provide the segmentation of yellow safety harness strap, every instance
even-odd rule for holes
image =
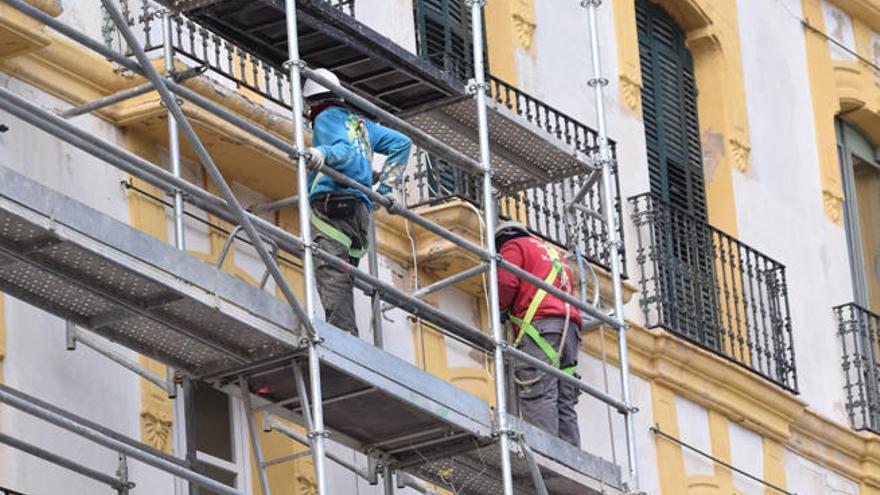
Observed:
[[[552,365],[556,367],[561,367],[560,358],[556,349],[540,335],[539,331],[531,324],[537,311],[547,294],[544,289],[538,289],[522,319],[510,315],[510,320],[519,326],[520,331],[513,345],[519,347],[524,335],[528,335],[545,354]],[[564,266],[558,252],[552,247],[544,245],[544,248],[551,260],[552,267],[544,282],[552,285],[560,275],[565,277]],[[561,368],[565,373],[573,375],[577,365]]]
[[[311,208],[310,215],[311,221],[320,232],[328,237],[344,246],[347,250],[350,257],[359,259],[367,253],[368,249],[367,245],[357,249],[352,248],[353,242],[351,238],[346,234],[321,218]],[[318,182],[324,175],[322,172],[318,172],[310,190],[311,194]]]

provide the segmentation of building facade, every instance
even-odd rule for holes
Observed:
[[[625,243],[626,305],[641,490],[649,494],[880,494],[880,370],[880,154],[880,2],[871,0],[615,0],[602,4],[599,20],[608,132],[614,144],[620,225]],[[587,153],[595,143],[596,109],[588,83],[592,78],[586,12],[579,1],[488,0],[484,10],[490,101],[545,139]],[[164,391],[87,348],[65,350],[65,322],[8,295],[0,299],[0,381],[169,453],[181,450],[183,414]],[[159,190],[0,111],[0,163],[157,238],[174,242],[170,200]],[[46,109],[59,112],[142,83],[139,78],[0,2],[0,84]],[[206,65],[186,86],[282,138],[290,139],[292,129],[283,71],[190,19],[175,18],[173,28],[177,70]],[[465,0],[351,0],[333,3],[344,13],[463,84],[471,77],[471,27]],[[196,106],[183,107],[245,207],[290,196],[295,192],[296,166],[284,155]],[[490,357],[446,337],[430,324],[397,308],[381,307],[384,349],[491,403],[493,397]],[[205,473],[246,493],[260,493],[241,401],[196,384],[193,396],[198,467]],[[525,222],[535,233],[565,248],[578,247],[594,271],[603,301],[610,299],[607,232],[587,216],[572,228],[561,209],[581,180],[577,175],[559,183],[501,194],[499,214]],[[421,150],[415,150],[401,196],[408,206],[477,243],[482,242],[478,181],[466,171]],[[475,261],[449,243],[398,218],[376,213],[380,277],[409,292],[474,265]],[[162,166],[169,166],[166,110],[152,91],[74,119],[80,127]],[[186,252],[259,286],[265,271],[254,249],[236,241],[221,260],[232,226],[195,208],[186,209]],[[8,447],[0,447],[0,486],[26,494],[103,493],[106,487]],[[12,434],[110,475],[119,469],[118,455],[0,405],[0,433]],[[584,450],[626,467],[624,422],[602,403],[583,395],[578,408]],[[596,326],[584,334],[578,371],[584,381],[620,396],[616,331]],[[81,0],[27,0],[30,4],[118,50],[126,47],[98,3]],[[482,329],[489,326],[485,282],[478,277],[425,298],[434,306]],[[150,53],[161,65],[162,23],[159,7],[148,1],[122,0],[121,7]],[[273,494],[314,493],[313,463],[305,456],[268,470]],[[127,463],[135,493],[186,493],[187,485],[137,461]],[[380,489],[331,464],[330,493],[383,493]],[[261,435],[267,458],[293,455],[306,449],[270,432]],[[183,177],[213,193],[218,191],[185,146]],[[374,340],[370,297],[356,294],[361,338]],[[297,212],[290,207],[262,215],[288,231],[298,232]],[[288,258],[279,263],[295,289],[302,290],[300,261]],[[117,345],[117,351],[162,375],[164,366]],[[367,463],[361,454],[339,451],[356,463]],[[368,81],[352,87],[371,97]],[[270,279],[264,290],[279,292]]]

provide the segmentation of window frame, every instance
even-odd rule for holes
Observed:
[[[850,266],[854,302],[862,307],[869,308],[871,301],[867,276],[867,267],[864,253],[857,193],[856,189],[854,156],[880,170],[880,165],[876,157],[876,146],[857,127],[836,116],[835,121],[835,128],[837,136],[838,159],[840,167],[844,197],[843,203],[844,221]]]

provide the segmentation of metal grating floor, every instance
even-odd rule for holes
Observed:
[[[326,0],[297,0],[298,29],[301,58],[314,68],[323,67],[333,70],[347,86],[389,111],[398,112],[444,103],[464,96],[464,86],[461,82],[335,7]],[[165,4],[183,13],[278,68],[288,59],[285,10],[285,0],[160,0]]]
[[[512,192],[546,184],[589,171],[586,156],[567,145],[554,135],[521,117],[503,105],[492,101],[487,101],[491,160],[491,165],[495,173],[493,178],[496,186],[503,191]],[[448,145],[479,161],[479,150],[476,102],[472,97],[409,116],[407,120]]]
[[[0,165],[0,290],[149,356],[187,371],[235,394],[240,393],[234,378],[245,375],[264,403],[283,403],[288,417],[301,423],[291,365],[303,357],[294,319],[286,303],[156,239],[39,184]],[[494,438],[490,405],[446,382],[358,338],[318,320],[325,421],[335,440],[363,452],[376,450],[390,457],[399,467],[427,480],[455,485],[461,494],[501,493],[497,485],[497,445]],[[602,494],[600,479],[609,483],[607,493],[620,493],[620,468],[523,423],[519,428],[535,453],[551,494]],[[525,463],[517,456],[517,493],[533,494]]]

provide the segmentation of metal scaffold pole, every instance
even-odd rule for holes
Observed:
[[[629,477],[631,484],[628,488],[633,492],[638,492],[639,485],[637,463],[637,454],[635,440],[634,413],[628,357],[627,325],[624,317],[621,266],[621,255],[622,241],[620,237],[615,212],[612,172],[614,161],[608,139],[606,116],[604,101],[604,87],[609,83],[602,75],[599,35],[598,34],[597,12],[602,0],[582,0],[581,5],[587,9],[592,67],[592,77],[589,81],[589,86],[593,89],[597,116],[598,149],[603,183],[602,206],[609,247],[610,263],[612,279],[615,325],[618,331],[618,339],[622,396],[626,408],[623,412],[626,432]]]
[[[287,0],[285,4],[289,61],[285,62],[289,68],[292,114],[294,126],[294,145],[297,152],[297,183],[298,205],[301,238],[303,243],[303,272],[305,299],[305,310],[310,322],[314,320],[316,312],[315,303],[315,280],[313,252],[313,242],[310,219],[311,215],[307,185],[308,171],[304,153],[305,147],[305,130],[303,118],[303,103],[301,79],[301,71],[303,63],[300,59],[297,23],[297,16],[295,0]],[[312,428],[308,435],[312,440],[312,449],[316,478],[316,490],[318,495],[327,495],[325,455],[325,432],[319,356],[317,346],[320,341],[320,336],[314,333],[309,336],[308,350],[309,379],[311,388],[312,420]]]
[[[483,179],[482,186],[486,249],[488,253],[488,291],[491,334],[494,341],[495,417],[500,449],[503,491],[504,495],[514,495],[510,448],[511,438],[513,432],[508,424],[507,405],[507,382],[505,378],[506,370],[504,362],[506,343],[500,316],[497,253],[494,238],[496,218],[489,145],[488,122],[486,96],[487,86],[485,78],[482,20],[483,8],[487,0],[469,0],[473,30],[473,54],[474,80],[472,85],[477,103],[480,157]]]

